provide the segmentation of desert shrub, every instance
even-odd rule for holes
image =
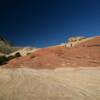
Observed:
[[[15,55],[15,57],[21,57],[21,55],[18,51]]]
[[[4,56],[0,56],[0,65],[5,64],[8,60],[8,58]]]
[[[27,53],[27,55],[30,55],[32,53]]]
[[[12,55],[10,56],[8,56],[8,61],[14,59],[16,57]]]
[[[0,65],[6,64],[7,62],[13,59],[21,56],[19,52],[17,53],[13,56],[14,55],[7,56],[9,57],[4,56],[0,56]]]
[[[31,55],[30,58],[35,58],[36,56],[35,55]]]

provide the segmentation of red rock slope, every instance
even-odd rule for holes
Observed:
[[[9,68],[13,68],[26,67],[39,69],[43,69],[45,68],[50,69],[66,67],[96,67],[100,66],[100,37],[96,37],[86,42],[79,44],[78,45],[78,46],[70,48],[66,48],[63,46],[58,46],[46,48],[41,49],[35,52],[30,55],[22,57],[15,59],[14,59],[7,64],[6,67]]]

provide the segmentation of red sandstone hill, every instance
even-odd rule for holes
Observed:
[[[39,49],[38,51],[34,52],[30,55],[26,56],[11,60],[6,66],[8,68],[13,68],[26,67],[40,69],[48,68],[49,69],[59,68],[66,67],[96,67],[100,66],[100,37],[96,37],[92,39],[79,44],[75,47],[70,48],[66,48],[63,46],[56,46],[47,48]]]
[[[94,38],[91,38],[88,40],[84,42],[77,44],[76,47],[78,46],[81,47],[86,46],[84,47],[89,47],[100,46],[100,36],[98,36]]]

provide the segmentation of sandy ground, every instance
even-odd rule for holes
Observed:
[[[10,69],[0,68],[0,100],[100,100],[100,67],[96,68],[89,68],[82,68],[75,70],[77,69],[69,68],[64,69],[46,70],[37,70],[26,68]]]

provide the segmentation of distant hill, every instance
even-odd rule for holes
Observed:
[[[17,50],[18,50],[18,48],[13,46],[13,43],[9,42],[6,38],[0,35],[0,54],[8,54],[13,52]]]
[[[67,43],[65,44],[61,44],[64,45],[67,47],[85,47],[96,46],[100,46],[100,36],[95,36],[97,37],[87,37],[89,38],[83,37],[73,37],[69,38]]]
[[[77,44],[76,43],[76,47],[96,47],[100,46],[100,36],[98,36],[94,37],[85,39],[81,42]]]
[[[6,45],[11,46],[11,43],[4,37],[0,35],[0,45]]]

